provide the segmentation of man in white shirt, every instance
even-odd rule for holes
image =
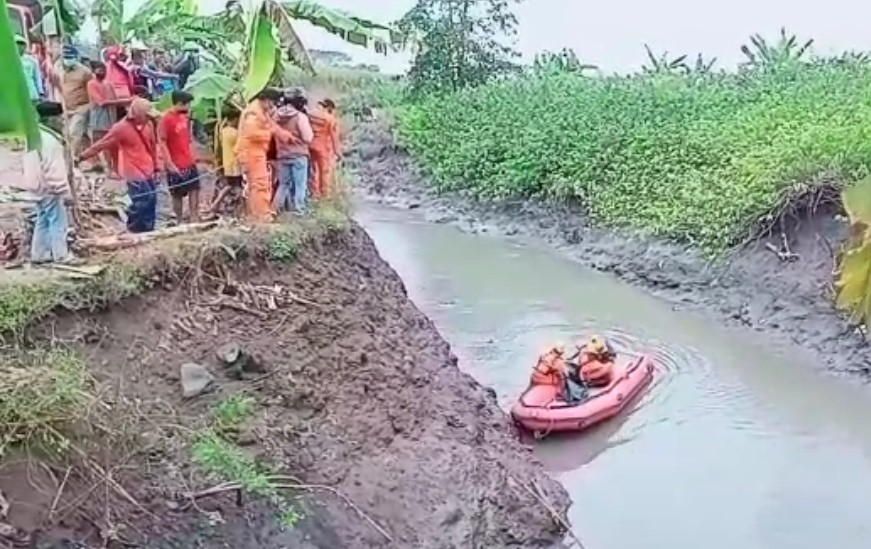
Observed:
[[[69,223],[65,200],[69,193],[67,170],[62,142],[60,136],[40,125],[41,139],[41,146],[39,150],[26,153],[24,164],[23,188],[33,194],[36,201],[36,219],[31,242],[31,262],[36,263],[62,262],[69,263],[76,259],[70,252],[67,241]],[[61,115],[62,110],[59,104],[45,103],[37,106],[40,117]]]

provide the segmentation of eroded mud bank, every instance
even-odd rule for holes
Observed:
[[[239,253],[235,260],[197,262],[180,277],[167,277],[146,293],[98,313],[64,312],[44,320],[28,336],[34,345],[59,345],[72,350],[86,362],[100,408],[92,423],[112,433],[113,446],[79,443],[89,460],[73,460],[72,473],[33,461],[7,459],[0,470],[0,489],[11,503],[8,518],[21,540],[39,547],[98,547],[109,531],[115,534],[107,546],[190,547],[357,549],[371,547],[436,548],[556,547],[562,532],[540,497],[564,514],[570,501],[562,487],[548,476],[516,438],[512,425],[488,390],[458,369],[454,355],[433,324],[408,300],[402,281],[382,259],[364,230],[355,227],[286,252],[293,260],[283,264]],[[250,413],[226,439],[268,470],[288,476],[281,483],[305,486],[297,491],[281,489],[302,517],[293,530],[279,528],[275,510],[247,494],[228,491],[191,500],[190,494],[238,479],[220,479],[220,466],[207,475],[193,457],[196,440],[208,429],[221,402],[240,396],[251,400]],[[196,363],[215,376],[208,390],[193,398],[182,397],[180,365]],[[216,348],[235,343],[256,366],[251,373],[234,371],[216,359]],[[215,306],[217,297],[248,304],[243,308]],[[40,471],[36,482],[22,482],[24,470]],[[88,467],[96,463],[112,482]],[[102,431],[89,434],[104,441]]]
[[[436,194],[426,183],[426,178],[403,151],[398,148],[385,122],[369,121],[353,127],[347,164],[353,170],[358,192],[366,198],[400,207],[421,209],[432,222],[455,224],[467,231],[531,237],[556,248],[580,263],[647,287],[682,308],[691,308],[714,314],[727,323],[747,326],[771,336],[772,344],[792,341],[804,347],[824,370],[840,374],[854,374],[865,380],[871,375],[871,363],[863,337],[855,328],[851,328],[832,307],[833,252],[848,232],[845,222],[831,212],[797,220],[790,237],[790,248],[799,258],[795,261],[783,261],[767,245],[781,246],[780,237],[758,242],[726,258],[712,262],[691,247],[677,245],[635,233],[603,229],[590,224],[579,208],[531,201],[497,204],[479,203],[459,193]]]

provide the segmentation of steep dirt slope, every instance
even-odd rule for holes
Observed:
[[[117,538],[151,547],[189,547],[362,549],[367,547],[456,548],[552,547],[560,540],[560,529],[542,499],[564,514],[569,501],[562,487],[548,477],[516,439],[511,424],[489,391],[457,368],[455,357],[434,326],[408,299],[402,281],[380,257],[366,233],[354,226],[302,246],[271,249],[286,262],[266,261],[255,253],[233,252],[236,259],[200,256],[176,275],[151,279],[157,288],[98,313],[66,312],[47,319],[28,334],[31,342],[73,349],[86,362],[99,409],[92,423],[113,434],[111,447],[82,447],[131,497],[78,461],[66,479],[62,468],[49,467],[37,490],[27,489],[9,460],[0,471],[0,489],[11,501],[10,521],[43,547],[99,546],[100,530],[122,532]],[[251,411],[224,438],[265,470],[291,476],[272,481],[298,490],[278,489],[302,517],[293,531],[278,528],[274,511],[244,490],[240,499],[233,489],[191,500],[187,495],[229,481],[245,483],[246,469],[213,456],[203,462],[203,439],[212,427],[216,409],[232,398],[246,398]],[[188,399],[182,398],[179,371],[186,362],[207,368],[216,378],[210,392]],[[221,365],[215,350],[233,343],[251,360],[240,370]]]

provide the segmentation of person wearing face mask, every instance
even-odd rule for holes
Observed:
[[[86,142],[90,104],[87,87],[88,83],[93,77],[91,70],[80,63],[77,48],[66,44],[62,49],[62,58],[55,68],[55,86],[59,91],[67,125],[67,130],[74,154],[80,153]]]
[[[79,159],[89,159],[108,149],[117,149],[119,175],[126,181],[130,205],[127,212],[127,227],[130,232],[137,233],[154,231],[157,217],[158,162],[157,134],[154,121],[160,115],[148,100],[136,97],[132,100],[125,118],[114,125],[104,137],[82,153]]]
[[[189,114],[190,106],[194,98],[191,94],[183,91],[173,91],[172,96],[173,107],[162,116],[160,123],[160,143],[174,212],[177,224],[183,223],[184,197],[188,197],[188,206],[190,221],[198,221],[199,213],[200,176],[198,170],[191,135],[191,120]]]
[[[293,135],[278,125],[272,116],[276,104],[282,97],[281,92],[272,88],[266,88],[254,96],[241,114],[236,154],[248,184],[248,215],[250,220],[257,222],[269,222],[274,218],[271,207],[272,191],[272,182],[267,161],[267,155],[273,139],[284,141],[293,141]]]

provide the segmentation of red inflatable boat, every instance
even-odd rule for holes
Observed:
[[[515,422],[539,436],[554,432],[580,431],[616,415],[632,401],[652,381],[654,366],[651,357],[644,355],[629,362],[617,363],[613,381],[605,387],[590,390],[589,395],[579,403],[568,403],[563,399],[561,388],[551,385],[532,385],[525,391],[511,409],[511,414]]]

